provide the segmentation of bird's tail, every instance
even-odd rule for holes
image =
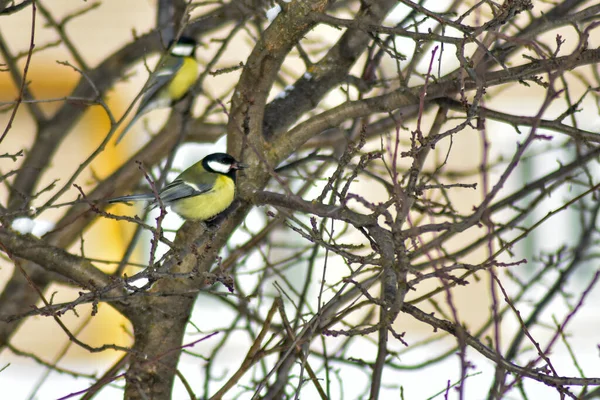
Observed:
[[[118,197],[113,198],[108,200],[108,203],[131,202],[143,201],[147,201],[151,202],[155,201],[155,197],[154,194],[148,193],[144,194],[137,194]]]
[[[115,146],[118,145],[125,135],[129,130],[137,121],[142,115],[142,113],[137,112],[134,116],[120,133],[118,137],[115,142]]]

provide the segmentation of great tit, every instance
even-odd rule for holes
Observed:
[[[182,37],[175,43],[171,42],[169,46],[170,50],[170,54],[166,57],[162,66],[153,76],[147,86],[148,88],[142,98],[139,106],[134,116],[121,133],[114,144],[118,144],[127,132],[137,121],[143,115],[152,110],[159,108],[166,108],[171,106],[185,95],[197,79],[198,71],[198,63],[195,58],[195,52],[197,44],[194,39],[187,37]]]
[[[184,171],[173,181],[160,190],[158,195],[164,206],[168,206],[176,213],[186,220],[203,221],[211,219],[228,208],[234,200],[235,194],[236,171],[248,167],[235,160],[231,155],[224,153],[214,153],[207,156]],[[137,201],[150,201],[150,208],[158,207],[157,199],[153,193],[146,193],[119,197],[110,199],[109,203]]]

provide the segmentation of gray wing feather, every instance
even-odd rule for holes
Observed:
[[[184,198],[197,195],[208,192],[213,188],[213,184],[201,184],[192,186],[186,183],[182,179],[177,179],[172,182],[163,188],[160,195],[162,201],[167,204],[174,201]]]
[[[156,94],[171,81],[176,72],[180,69],[184,62],[183,58],[173,58],[170,64],[157,71],[153,78],[148,84],[148,88],[145,92],[138,108],[137,115],[145,114],[155,108],[170,106],[168,104],[164,105],[158,104],[153,105],[152,103]],[[169,104],[170,100],[168,100]]]
[[[158,102],[153,103],[155,95],[172,80],[174,74],[180,69],[184,62],[183,58],[173,58],[169,64],[157,72],[152,80],[148,84],[148,88],[145,92],[141,100],[135,115],[121,132],[114,145],[118,144],[128,131],[137,121],[141,116],[150,111],[157,108],[162,108],[170,106],[171,99],[166,99],[164,103]]]
[[[201,184],[192,186],[179,179],[177,179],[164,187],[160,193],[160,197],[164,205],[168,205],[174,201],[208,192],[213,188],[213,184]],[[151,202],[150,207],[156,207],[156,199],[154,193],[143,193],[118,197],[107,200],[111,203],[145,201]]]

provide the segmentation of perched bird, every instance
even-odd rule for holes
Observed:
[[[160,199],[164,206],[168,206],[176,213],[186,220],[206,221],[214,217],[228,208],[234,200],[235,194],[236,171],[248,167],[235,160],[231,155],[224,153],[213,153],[193,165],[180,174],[175,180],[164,187],[158,194]],[[137,201],[151,201],[150,205],[153,209],[159,205],[153,192],[119,197],[110,199],[109,203]]]
[[[116,141],[117,145],[127,132],[137,121],[143,115],[152,110],[159,108],[166,108],[171,106],[185,95],[197,79],[198,71],[198,63],[195,58],[195,52],[197,44],[194,39],[187,37],[182,37],[175,43],[171,42],[169,46],[170,52],[160,69],[153,75],[142,98],[139,106],[134,116],[120,134]]]

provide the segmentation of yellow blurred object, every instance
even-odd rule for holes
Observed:
[[[110,129],[109,121],[102,107],[91,107],[59,147],[51,165],[44,173],[38,188],[45,187],[57,179],[71,176],[78,167],[99,145]],[[77,306],[77,314],[68,312],[60,318],[72,333],[82,330],[79,339],[91,346],[100,346],[107,343],[128,346],[131,341],[126,332],[129,325],[128,321],[108,305],[99,305],[97,314],[91,318],[92,305]],[[82,248],[86,257],[93,259],[118,261],[123,253],[134,228],[130,225],[107,219],[100,219],[83,233],[83,243],[76,243],[68,250],[75,254],[81,254]],[[11,339],[11,344],[17,348],[37,355],[45,359],[51,359],[70,341],[52,317],[36,317],[26,320]],[[50,61],[43,63],[38,60],[36,64],[31,66],[27,78],[31,83],[30,87],[36,98],[60,98],[68,95],[80,77],[75,71]],[[76,183],[88,192],[97,180],[107,176],[119,167],[125,157],[113,146],[108,146],[81,175]],[[2,144],[3,151],[12,154],[31,146],[35,135],[34,126],[25,104],[21,104],[12,127]],[[45,293],[47,298],[52,297],[53,303],[69,302],[77,298],[79,289],[53,283]],[[114,358],[114,351],[92,354],[78,346],[72,344],[63,361],[88,359],[92,356],[94,360]],[[0,74],[0,101],[5,102],[13,101],[18,93],[8,74]],[[4,259],[0,259],[0,290],[4,287],[12,273],[14,265]],[[10,159],[0,159],[0,175],[20,167],[21,157],[16,163]],[[61,208],[47,210],[39,217],[57,223],[65,210]],[[127,105],[116,96],[111,96],[107,103],[115,113],[123,112]],[[63,102],[39,103],[45,115],[52,115]],[[108,273],[114,271],[116,264],[95,262],[96,267]],[[36,198],[34,205],[41,205],[54,193],[50,190]],[[0,191],[3,201],[8,197],[7,185],[1,185]],[[0,118],[2,126],[6,126],[10,113],[4,113]],[[73,200],[78,194],[74,190],[68,192],[63,198]],[[134,254],[132,261],[139,259],[139,254]]]

